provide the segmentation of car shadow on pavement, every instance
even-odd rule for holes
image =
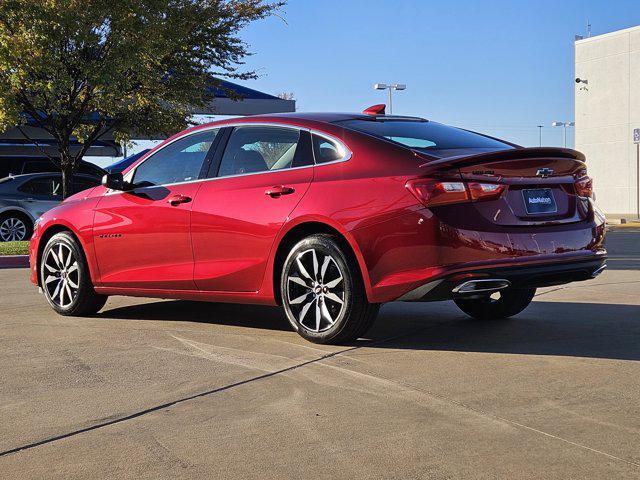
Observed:
[[[640,307],[636,305],[536,301],[522,313],[510,319],[502,320],[480,321],[469,318],[448,302],[413,304],[394,303],[384,306],[375,325],[367,336],[348,345],[380,349],[430,350],[566,356],[634,360],[640,360]],[[279,307],[182,301],[159,301],[115,308],[102,312],[98,317],[116,319],[193,322],[290,332],[295,335]]]
[[[175,300],[146,303],[108,309],[108,308],[95,316],[101,318],[162,321],[172,321],[206,323],[273,330],[292,330],[281,308],[269,306],[230,304]]]
[[[375,348],[412,350],[428,350],[563,356],[632,360],[640,360],[640,306],[635,305],[559,302],[535,302],[521,314],[509,319],[482,321],[472,319],[461,313],[452,312],[448,314],[430,317],[428,306],[424,308],[425,326],[414,334],[404,336],[375,345]],[[383,316],[383,320],[367,335],[368,339],[375,341],[389,335],[389,326],[408,318],[409,314],[392,311]]]

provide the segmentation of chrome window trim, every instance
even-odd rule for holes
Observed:
[[[316,163],[315,154],[314,150],[314,162],[315,166],[320,166],[329,165],[337,163],[344,162],[348,161],[352,156],[351,150],[347,147],[345,143],[333,136],[325,133],[314,130],[309,130],[312,135],[315,135],[323,138],[337,144],[341,148],[344,153],[342,158],[328,162],[320,163]],[[313,138],[312,140],[312,146],[313,144]],[[313,145],[312,148],[313,151]]]
[[[155,151],[149,155],[140,162],[133,168],[124,176],[124,181],[127,182],[133,179],[138,168],[143,164],[170,145],[178,141],[189,137],[198,134],[207,132],[213,130],[220,130],[223,128],[219,126],[213,126],[210,128],[205,128],[190,132],[184,135],[178,137],[163,145]],[[176,184],[181,183],[190,183],[194,181],[200,180],[200,179],[183,182],[179,182],[164,184],[154,185],[155,187],[160,186],[164,186]],[[214,139],[215,142],[215,136]]]
[[[321,167],[338,163],[346,162],[352,158],[352,152],[343,141],[330,134],[317,130],[295,125],[267,122],[236,122],[232,123],[219,125],[214,125],[197,130],[178,137],[163,145],[139,163],[124,176],[124,181],[129,182],[135,174],[135,171],[145,162],[167,147],[175,142],[196,134],[212,130],[245,126],[266,126],[287,128],[302,131],[306,131],[313,135],[319,136],[336,143],[345,151],[343,158],[329,162],[316,164],[314,154],[313,165],[308,165],[283,169],[232,175],[220,177],[200,178],[193,180],[148,186],[136,189],[142,191],[147,189],[203,182],[248,176],[262,174],[269,174],[309,168]],[[122,192],[107,189],[105,195]]]

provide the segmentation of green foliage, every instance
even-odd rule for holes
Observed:
[[[212,99],[207,89],[214,75],[238,79],[255,78],[255,72],[238,70],[249,53],[248,47],[237,34],[248,23],[274,14],[283,2],[266,3],[262,0],[0,0],[0,131],[25,123],[24,112],[32,117],[38,125],[52,135],[58,144],[59,160],[63,172],[72,173],[78,161],[95,141],[110,131],[118,141],[126,141],[133,135],[170,134],[184,128],[193,109],[205,107]],[[83,148],[72,153],[69,147],[69,136],[76,136],[83,144]]]
[[[0,256],[9,255],[28,255],[29,251],[29,241],[15,241],[13,242],[0,242]]]

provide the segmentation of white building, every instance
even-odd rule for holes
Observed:
[[[633,141],[633,130],[640,128],[640,26],[575,41],[575,78],[583,80],[575,85],[575,147],[586,155],[589,173],[594,179],[594,186],[599,206],[608,214],[628,216],[635,215],[638,207],[637,192],[637,147]]]

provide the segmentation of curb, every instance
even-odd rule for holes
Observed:
[[[640,229],[640,223],[636,222],[631,223],[610,224],[606,224],[608,228],[617,230],[624,229]]]
[[[0,269],[15,268],[29,268],[29,255],[10,255],[8,256],[0,256]]]

